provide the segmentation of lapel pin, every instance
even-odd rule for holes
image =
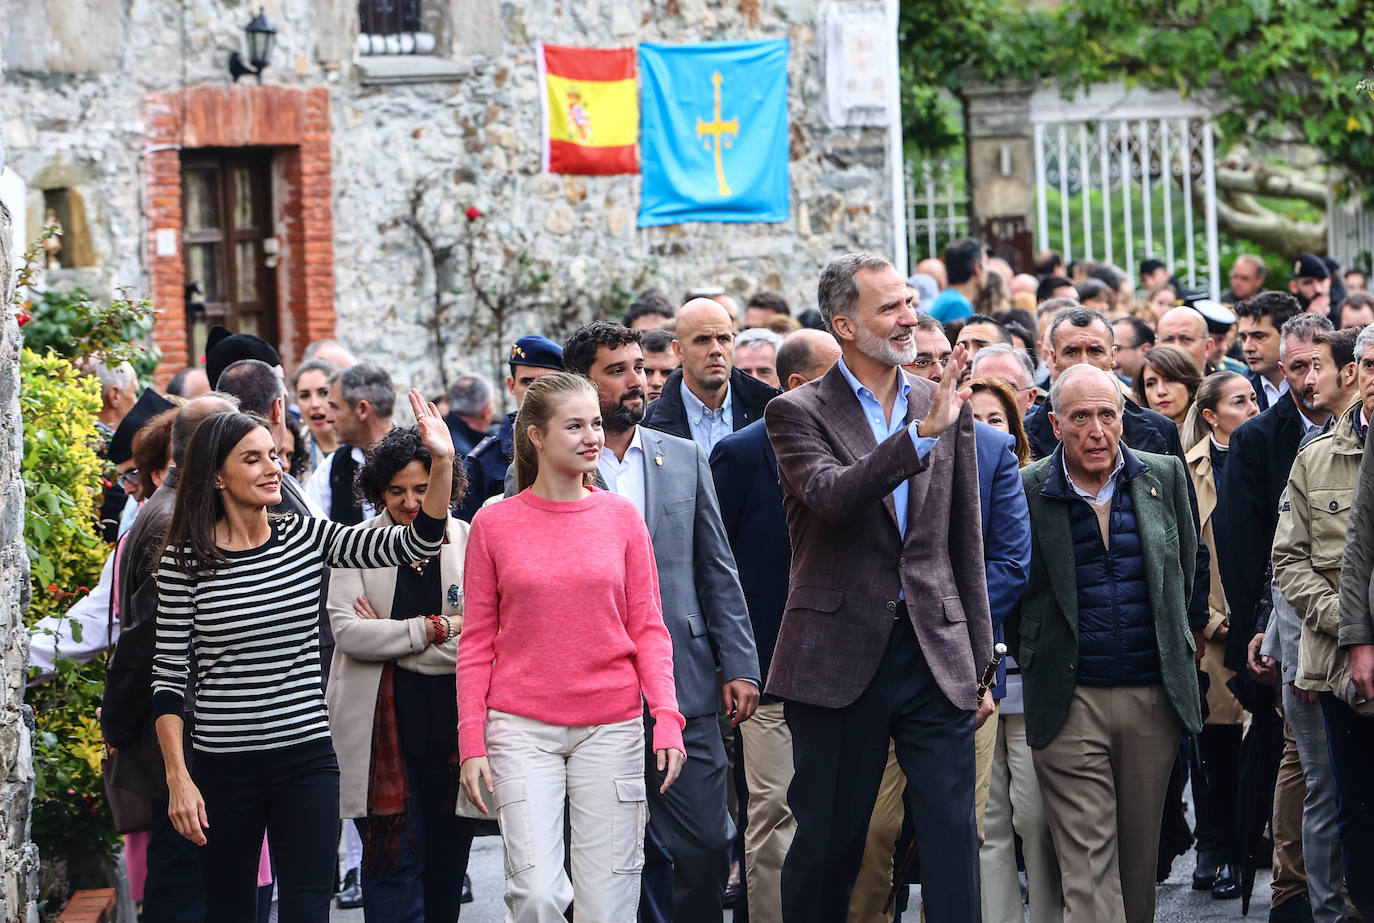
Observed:
[[[1157,496],[1157,492],[1156,488],[1152,487],[1151,486],[1150,493],[1152,497]]]
[[[654,455],[654,461],[656,465],[661,467],[663,464],[663,459],[661,455]]]
[[[461,593],[459,587],[455,584],[448,586],[447,593],[447,602],[450,607],[457,607],[461,598]]]

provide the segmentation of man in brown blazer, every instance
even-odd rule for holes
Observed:
[[[866,830],[891,738],[910,784],[916,819],[925,912],[932,923],[980,919],[977,834],[974,811],[974,726],[993,709],[990,696],[979,702],[978,677],[991,657],[992,634],[982,548],[974,425],[966,393],[956,390],[966,355],[956,347],[939,385],[908,374],[900,366],[915,359],[915,310],[903,280],[889,262],[872,254],[850,253],[826,266],[817,289],[820,311],[842,347],[842,358],[828,373],[769,402],[764,421],[777,458],[793,550],[789,595],[765,691],[783,700],[794,743],[795,774],[788,796],[798,826],[782,872],[783,916],[791,923],[844,920],[863,850]]]

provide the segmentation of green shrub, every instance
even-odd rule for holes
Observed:
[[[102,404],[98,380],[80,372],[77,365],[97,352],[108,362],[130,361],[140,373],[151,374],[157,355],[137,342],[150,330],[153,313],[149,302],[130,300],[125,292],[109,306],[95,305],[84,292],[44,293],[34,301],[24,300],[39,275],[36,258],[42,242],[31,247],[19,272],[14,313],[24,331],[19,398],[23,427],[21,474],[25,491],[25,538],[31,569],[32,599],[25,618],[28,625],[66,610],[95,584],[111,548],[102,542],[96,515],[108,474],[98,452],[101,441],[94,422]],[[96,712],[103,694],[104,660],[83,665],[58,657],[52,678],[25,693],[38,721],[34,749],[35,792],[31,833],[48,868],[65,868],[69,858],[110,851],[117,842],[101,776],[104,748]],[[60,907],[66,890],[50,880],[52,901]]]
[[[31,624],[44,616],[67,609],[73,598],[95,583],[109,548],[100,539],[96,512],[102,492],[104,464],[96,453],[99,437],[94,424],[101,405],[98,382],[92,377],[80,374],[70,359],[25,348],[21,357],[20,407],[24,424],[22,474],[26,497],[25,537],[31,566],[32,596],[28,617]]]
[[[160,359],[160,351],[142,344],[152,330],[154,314],[150,301],[130,299],[128,288],[120,289],[118,297],[107,306],[92,301],[87,290],[77,287],[67,291],[47,290],[24,306],[30,317],[23,328],[25,346],[39,353],[50,353],[72,359],[101,354],[110,362],[130,361],[144,387],[149,385]]]
[[[25,539],[31,566],[32,599],[25,621],[32,626],[45,616],[64,611],[95,584],[110,549],[100,540],[96,511],[101,493],[103,464],[96,454],[98,436],[93,422],[101,404],[97,381],[78,372],[71,360],[53,354],[41,355],[26,347],[21,354],[20,405],[24,423],[22,475],[26,497]],[[57,658],[52,679],[30,690],[26,699],[34,709],[39,729],[34,742],[35,795],[31,835],[46,858],[112,847],[116,839],[100,775],[104,747],[95,714],[103,694],[104,660],[82,665],[66,658]]]

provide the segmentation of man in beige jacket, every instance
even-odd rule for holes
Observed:
[[[1356,338],[1355,330],[1318,333],[1314,339],[1316,348],[1308,381],[1314,390],[1313,403],[1335,415],[1331,429],[1310,441],[1296,457],[1281,506],[1273,550],[1274,575],[1278,589],[1302,622],[1298,672],[1294,682],[1283,688],[1284,712],[1296,738],[1306,785],[1303,818],[1303,853],[1313,917],[1317,923],[1344,920],[1346,909],[1341,894],[1342,872],[1336,828],[1337,799],[1319,693],[1331,693],[1343,699],[1350,682],[1346,655],[1338,646],[1341,564],[1352,497],[1364,448],[1364,434],[1374,403],[1374,327]]]

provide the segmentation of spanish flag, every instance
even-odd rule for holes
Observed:
[[[634,49],[592,49],[540,44],[537,55],[544,119],[543,168],[546,172],[576,174],[618,174],[639,172],[636,152],[639,118]]]

